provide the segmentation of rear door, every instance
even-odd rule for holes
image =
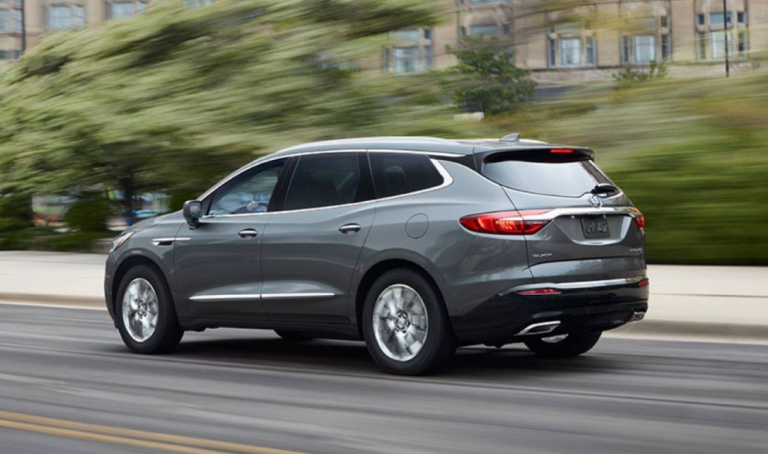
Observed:
[[[535,234],[526,236],[529,263],[535,280],[594,280],[636,276],[644,271],[644,235],[641,216],[628,199],[596,165],[589,150],[547,148],[527,151],[511,151],[492,154],[483,160],[482,172],[488,178],[502,185],[510,199],[525,219],[546,222],[546,226]]]
[[[262,303],[272,320],[300,322],[350,323],[348,300],[350,281],[364,243],[373,223],[375,211],[371,178],[365,154],[361,152],[335,152],[305,155],[299,158],[285,198],[283,210],[273,213],[262,239],[262,268],[263,276]]]

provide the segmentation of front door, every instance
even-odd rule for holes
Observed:
[[[300,157],[286,195],[283,210],[272,215],[262,242],[262,266],[264,283],[262,291],[262,302],[271,319],[278,321],[340,323],[350,323],[349,296],[350,281],[363,245],[373,223],[376,203],[360,203],[373,199],[372,185],[365,153],[344,153],[323,153]]]
[[[177,285],[187,316],[198,319],[249,320],[266,319],[264,307],[261,301],[262,286],[261,259],[262,238],[273,208],[272,196],[286,172],[286,159],[281,159],[262,164],[238,175],[222,186],[204,201],[207,211],[198,228],[186,230],[184,226],[178,235],[183,240],[176,242],[174,259]]]

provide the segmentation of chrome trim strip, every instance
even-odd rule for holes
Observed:
[[[556,208],[540,215],[524,216],[525,220],[553,220],[558,217],[565,216],[590,215],[626,214],[631,215],[639,214],[636,208],[629,206],[625,206],[621,207],[605,207],[599,208],[585,207],[563,208]]]
[[[548,322],[543,322],[530,325],[525,328],[516,334],[516,336],[524,336],[529,334],[533,330],[544,327],[551,328],[547,330],[541,332],[531,333],[535,335],[542,334],[546,334],[550,333],[556,329],[561,323],[560,321],[552,321]]]
[[[209,215],[204,216],[200,219],[216,219],[221,218],[244,217],[270,215],[278,215],[292,213],[310,212],[314,211],[355,206],[406,197],[418,195],[442,189],[453,184],[454,180],[450,174],[438,160],[432,159],[430,160],[438,172],[443,178],[443,183],[438,186],[404,194],[359,202],[323,207],[295,210],[277,211],[273,212],[255,213],[230,214],[213,216]]]
[[[223,300],[246,300],[261,299],[261,294],[231,294],[229,295],[198,295],[188,298],[193,301],[212,301]]]
[[[309,292],[305,293],[266,293],[261,295],[261,299],[282,299],[305,298],[328,298],[336,296],[334,293],[326,292]]]
[[[512,293],[518,293],[522,291],[549,288],[559,290],[567,290],[590,289],[636,284],[645,279],[647,279],[647,275],[635,276],[636,277],[603,280],[587,281],[556,283],[541,283],[522,285],[514,288],[503,294]],[[552,296],[545,294],[540,295],[525,295],[528,296]]]
[[[280,159],[288,159],[294,157],[317,154],[338,153],[367,152],[372,152],[376,153],[380,152],[395,153],[420,154],[424,154],[433,156],[450,157],[456,158],[462,155],[456,154],[422,151],[377,149],[339,149],[335,150],[327,150],[311,151],[300,153],[272,156],[268,155],[261,159],[253,162],[240,169],[235,173],[231,174],[215,185],[197,199],[202,200],[206,198],[222,186],[232,179],[249,170],[259,165],[265,164]],[[275,153],[276,154],[290,149],[282,150]]]
[[[172,243],[180,241],[189,241],[192,239],[189,237],[178,237],[176,238],[155,238],[151,240],[154,245],[158,246],[162,243]]]

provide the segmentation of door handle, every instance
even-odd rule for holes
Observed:
[[[258,232],[254,229],[243,229],[245,230],[241,230],[238,234],[241,238],[253,238],[257,236]]]
[[[339,228],[340,232],[345,234],[350,233],[356,233],[360,231],[362,227],[358,224],[346,224]]]

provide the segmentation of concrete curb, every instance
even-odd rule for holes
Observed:
[[[48,305],[76,306],[95,307],[102,307],[106,309],[104,297],[59,295],[39,294],[12,293],[0,292],[0,301],[16,302],[21,303],[36,303]]]
[[[679,337],[720,337],[746,340],[750,339],[768,341],[768,326],[760,325],[692,322],[663,320],[645,320],[638,323],[633,323],[610,332],[634,336],[656,336]]]

